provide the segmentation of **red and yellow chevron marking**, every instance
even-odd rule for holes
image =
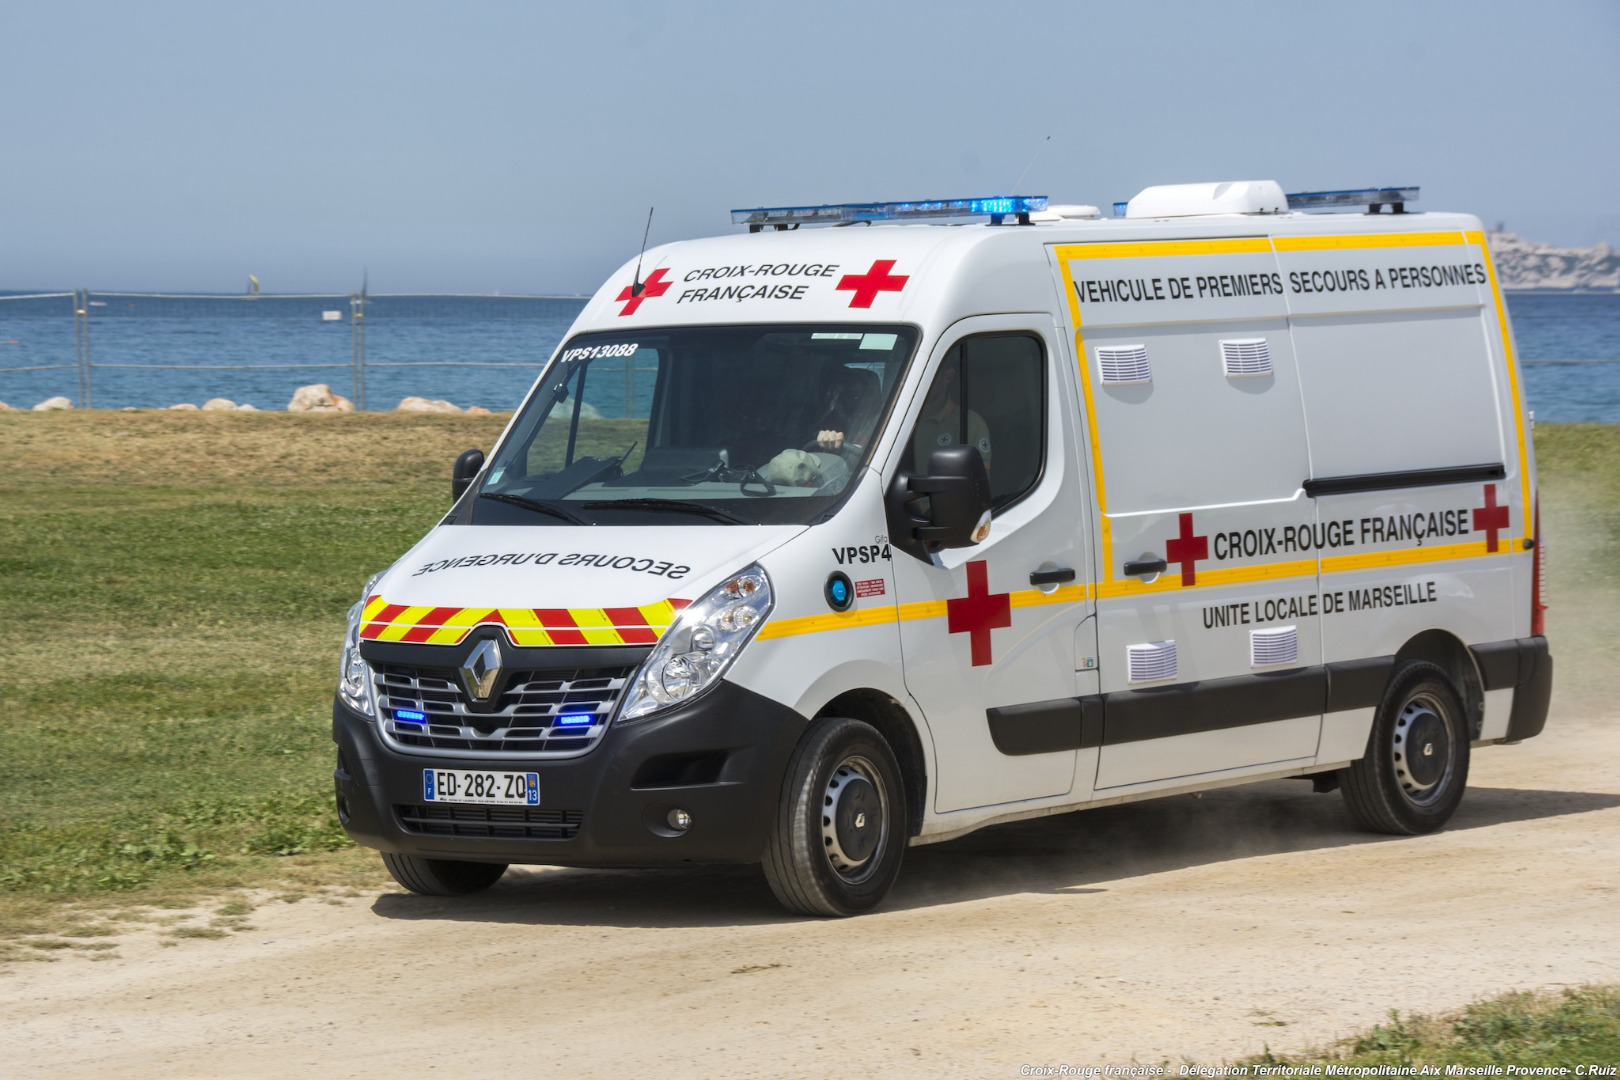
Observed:
[[[370,640],[447,645],[459,644],[476,625],[505,626],[508,638],[517,646],[654,644],[689,601],[677,598],[637,607],[554,609],[538,608],[438,607],[389,604],[378,594],[369,598],[363,608],[359,637]]]

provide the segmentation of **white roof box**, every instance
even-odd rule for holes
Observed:
[[[1125,218],[1158,218],[1232,214],[1283,213],[1287,208],[1287,198],[1278,182],[1266,180],[1152,186],[1144,189],[1127,203]]]

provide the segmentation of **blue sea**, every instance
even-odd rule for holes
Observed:
[[[91,365],[91,402],[95,408],[158,407],[222,397],[268,410],[283,410],[298,385],[323,382],[371,410],[391,410],[408,394],[501,410],[515,406],[584,304],[584,299],[523,297],[377,296],[366,298],[363,321],[366,368],[363,387],[355,372],[356,336],[349,297],[163,297],[90,293],[84,323]],[[1519,293],[1506,297],[1523,366],[1527,399],[1538,420],[1620,422],[1620,295]],[[71,296],[21,298],[0,294],[0,401],[23,409],[57,394],[80,401],[79,349]]]

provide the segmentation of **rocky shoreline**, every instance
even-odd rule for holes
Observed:
[[[1499,282],[1503,289],[1519,291],[1620,293],[1620,254],[1604,242],[1589,248],[1561,248],[1524,239],[1510,232],[1498,230],[1489,233],[1487,237]]]
[[[288,413],[351,413],[357,411],[351,400],[333,391],[328,384],[311,384],[297,389],[286,407]],[[492,410],[479,406],[459,407],[444,399],[426,399],[415,395],[404,397],[392,411],[401,412],[476,415],[493,415]],[[160,411],[259,412],[252,404],[238,404],[226,398],[212,398],[200,405],[193,403],[182,403],[146,410],[128,406],[118,411]],[[56,396],[36,404],[30,409],[17,408],[0,401],[0,412],[34,411],[39,412],[75,410],[73,400],[65,396]]]

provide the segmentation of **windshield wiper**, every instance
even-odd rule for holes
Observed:
[[[498,492],[481,492],[478,497],[482,499],[489,499],[521,507],[554,516],[578,525],[588,524],[577,516],[563,509],[521,496]]]
[[[703,516],[729,524],[747,525],[753,523],[728,511],[699,502],[648,497],[617,500],[604,500],[587,502],[582,505],[587,509],[630,509],[654,512],[687,513]]]

